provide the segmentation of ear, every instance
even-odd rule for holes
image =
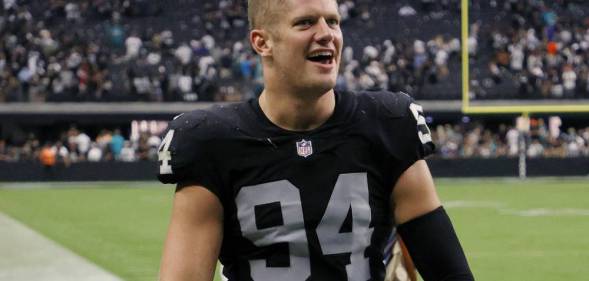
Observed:
[[[269,39],[269,35],[267,31],[259,29],[255,29],[250,32],[249,40],[252,47],[256,53],[263,57],[267,57],[272,55],[272,45]]]

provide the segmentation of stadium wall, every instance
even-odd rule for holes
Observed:
[[[129,163],[123,162],[74,163],[68,167],[61,165],[48,169],[37,163],[23,162],[12,163],[8,162],[0,162],[0,182],[26,182],[49,181],[144,181],[155,180],[155,175],[157,171],[157,162],[142,161]],[[434,177],[519,177],[518,166],[519,162],[517,158],[473,159],[427,159]],[[589,158],[544,158],[540,159],[527,159],[527,175],[531,177],[544,176],[589,176]]]
[[[29,162],[18,162],[14,163],[6,162],[0,162],[0,181],[8,182],[49,181],[127,181],[150,180],[155,180],[157,165],[155,162],[143,161],[141,162],[88,162],[74,163],[67,167],[62,165],[58,165],[49,169],[37,163]]]

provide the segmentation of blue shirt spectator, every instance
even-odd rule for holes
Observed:
[[[112,137],[110,144],[110,148],[112,152],[115,159],[118,159],[120,155],[122,149],[124,145],[125,140],[121,133],[119,129],[116,129]]]

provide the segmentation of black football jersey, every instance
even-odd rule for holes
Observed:
[[[218,197],[224,208],[224,235],[219,259],[224,266],[224,275],[230,280],[284,280],[384,280],[383,250],[394,222],[390,204],[392,188],[401,174],[415,162],[432,152],[434,146],[421,109],[406,93],[376,92],[337,92],[335,112],[323,125],[311,131],[291,131],[280,128],[269,121],[260,108],[257,99],[235,105],[219,106],[183,114],[171,121],[159,151],[159,178],[163,183],[196,184],[208,189]]]

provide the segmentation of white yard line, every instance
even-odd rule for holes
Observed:
[[[525,217],[547,217],[549,216],[554,217],[577,216],[589,216],[589,209],[571,208],[545,208],[523,209],[517,209],[507,208],[505,202],[491,201],[479,201],[457,200],[452,201],[447,201],[443,203],[444,207],[448,209],[459,208],[481,208],[494,209],[502,215],[509,215]]]
[[[43,236],[17,221],[0,212],[0,281],[105,281],[121,281],[122,279],[103,269]]]
[[[105,185],[117,185],[117,188],[123,187],[134,188],[160,188],[166,186],[157,181],[95,181],[91,182],[86,181],[82,182],[0,182],[0,189],[44,189],[67,188],[74,188],[78,189],[83,188],[91,188],[102,187]]]

